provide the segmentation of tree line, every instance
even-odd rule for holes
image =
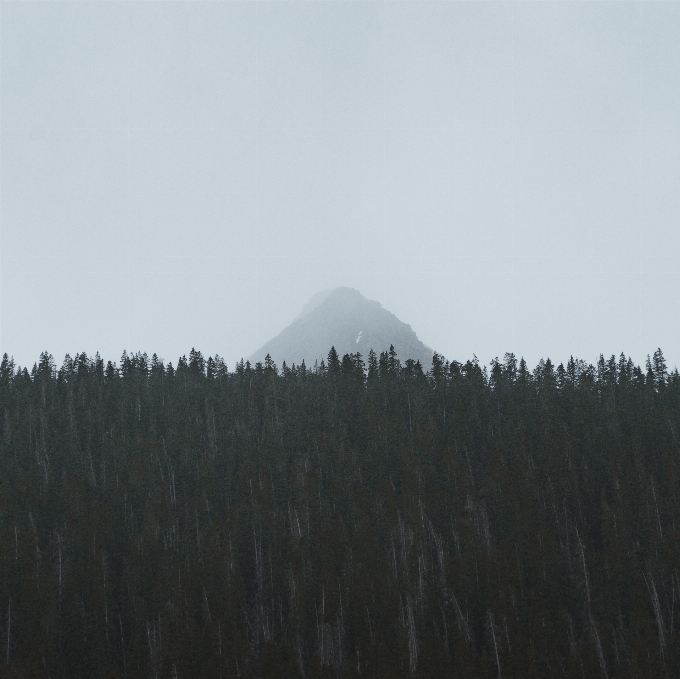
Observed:
[[[427,368],[389,352],[339,356],[332,347],[326,360],[315,366],[239,362],[231,372],[219,356],[206,358],[194,349],[174,366],[153,355],[124,353],[118,364],[81,353],[57,366],[46,351],[30,372],[4,355],[0,370],[0,677],[186,677],[388,677],[674,677],[680,672],[680,421],[680,375],[668,369],[660,349],[641,368],[623,355],[591,364],[571,358],[565,366],[541,360],[534,370],[510,353],[482,367],[477,360],[449,361],[436,354]]]

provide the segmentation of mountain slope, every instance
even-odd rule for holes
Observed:
[[[303,359],[310,368],[316,360],[326,359],[330,346],[335,346],[340,358],[346,353],[360,352],[365,360],[371,348],[378,354],[393,345],[402,364],[409,358],[420,361],[424,370],[430,369],[433,351],[419,340],[409,324],[404,323],[377,302],[368,300],[356,290],[344,286],[331,291],[318,293],[312,297],[295,320],[277,336],[265,344],[248,359],[252,362],[263,361],[268,352],[279,366],[285,359],[288,365],[301,363]]]

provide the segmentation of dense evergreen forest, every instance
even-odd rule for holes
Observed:
[[[46,352],[30,372],[4,357],[0,369],[0,676],[53,678],[344,677],[675,677],[680,671],[680,375],[669,372],[659,349],[643,370],[623,355],[591,365],[571,359],[565,368],[544,360],[533,370],[510,354],[483,369],[477,361],[447,362],[437,355],[426,371],[411,360],[402,365],[395,353],[338,356],[332,348],[327,361],[315,367],[239,363],[231,373],[219,357],[205,359],[197,350],[174,367],[146,354],[123,355],[118,365],[81,354],[57,367]]]

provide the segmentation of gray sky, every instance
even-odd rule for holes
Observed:
[[[680,365],[680,5],[676,2],[12,2],[1,0],[0,145],[0,348],[29,368],[45,348],[60,362],[65,354],[86,351],[117,361],[124,348],[155,353],[174,362],[193,347],[224,356],[230,368],[289,324],[312,293],[342,285],[353,286],[412,325],[421,340],[450,359],[466,360],[475,352],[483,363],[510,350],[534,364],[543,356],[562,362],[571,354],[588,360],[623,351],[640,363],[660,345],[671,365]]]

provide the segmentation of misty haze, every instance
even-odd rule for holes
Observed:
[[[680,3],[645,2],[300,2],[30,3],[0,2],[0,677],[163,679],[638,678],[680,676],[680,316]]]

